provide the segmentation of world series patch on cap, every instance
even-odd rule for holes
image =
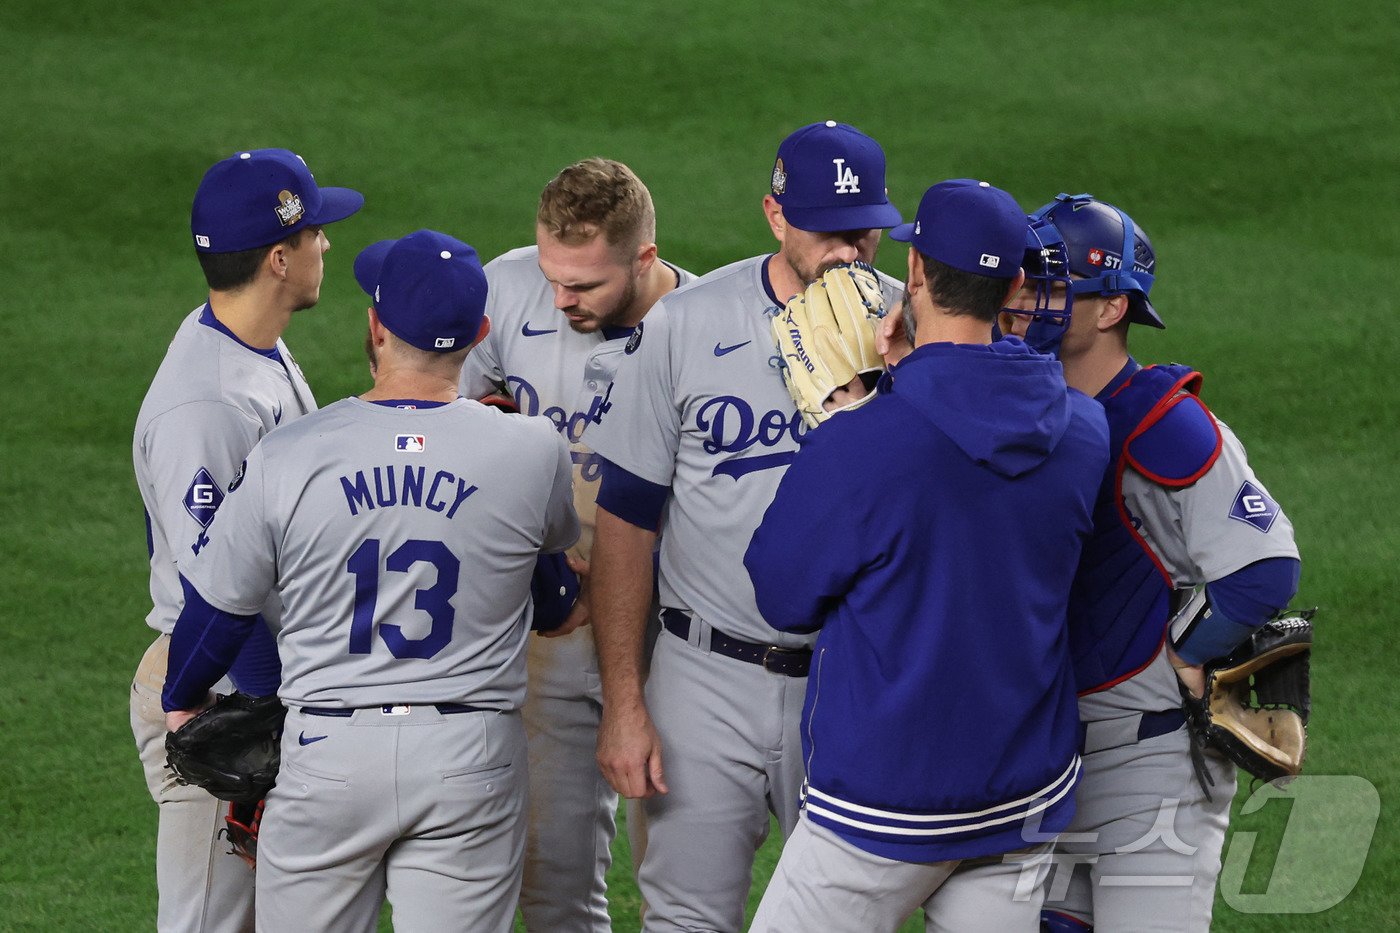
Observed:
[[[191,217],[191,228],[197,251],[208,253],[238,252],[274,244],[309,226],[321,226],[347,218],[363,207],[364,199],[360,193],[349,188],[319,187],[303,158],[286,149],[258,149],[239,152],[213,165],[205,174],[195,194]]]

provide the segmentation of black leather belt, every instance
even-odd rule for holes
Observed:
[[[713,652],[745,662],[759,665],[771,672],[791,677],[807,677],[810,669],[812,652],[809,648],[790,648],[745,641],[730,637],[711,626],[709,648]],[[689,640],[691,618],[686,612],[676,609],[663,609],[662,614],[663,627],[669,632],[684,640]]]
[[[410,704],[389,704],[377,707],[349,708],[332,708],[300,707],[302,713],[314,716],[346,718],[353,716],[358,709],[380,709],[384,715],[393,715],[395,710],[408,711]],[[477,712],[494,712],[498,710],[456,703],[437,703],[433,704],[411,704],[420,706],[430,705],[443,715]]]

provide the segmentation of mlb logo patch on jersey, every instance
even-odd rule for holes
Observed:
[[[425,435],[399,434],[396,438],[395,446],[398,451],[415,453],[425,451]]]
[[[1242,485],[1233,502],[1229,517],[1253,526],[1262,532],[1267,533],[1279,514],[1280,508],[1268,495],[1265,491],[1251,482],[1247,481]]]
[[[203,528],[207,528],[212,521],[217,510],[224,498],[224,494],[207,470],[202,467],[196,473],[183,498],[183,504],[187,511]]]

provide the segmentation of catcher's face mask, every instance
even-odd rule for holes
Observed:
[[[1056,354],[1071,320],[1074,290],[1070,277],[1067,251],[1063,239],[1049,221],[1037,215],[1031,215],[1027,245],[1022,264],[1026,277],[1024,285],[1004,310],[1000,329],[1020,336],[1034,349],[1043,353]]]

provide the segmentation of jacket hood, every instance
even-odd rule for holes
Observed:
[[[946,435],[973,460],[1006,477],[1017,477],[1037,467],[1059,443],[1070,421],[1070,405],[1061,363],[1052,357],[1035,352],[1018,338],[1008,336],[989,345],[937,343],[919,347],[892,369],[883,388],[908,403]]]

